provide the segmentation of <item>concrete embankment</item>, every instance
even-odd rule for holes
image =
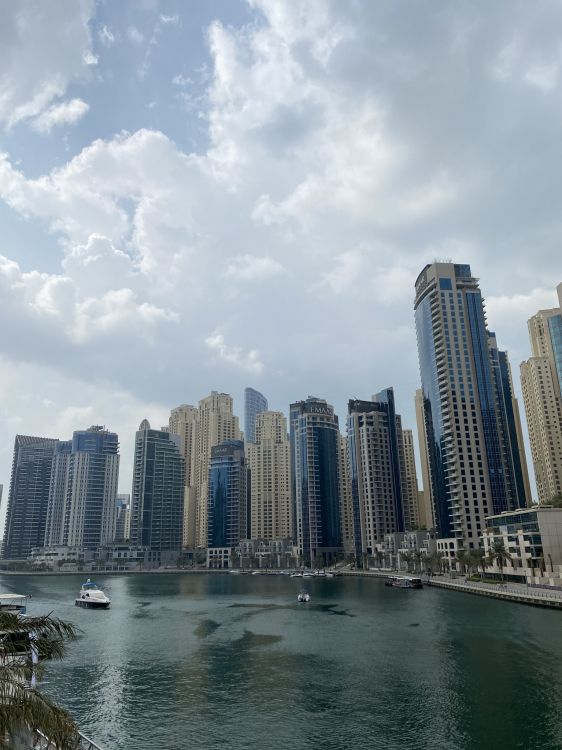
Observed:
[[[535,606],[562,609],[562,591],[555,590],[527,588],[519,584],[506,585],[496,584],[481,584],[477,582],[459,582],[443,577],[433,577],[428,581],[424,580],[424,585],[445,588],[466,593],[510,601]],[[405,571],[341,571],[339,575],[386,578],[391,575],[406,575]]]

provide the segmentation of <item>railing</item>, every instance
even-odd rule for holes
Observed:
[[[32,742],[29,747],[29,750],[57,750],[57,746],[46,737],[43,733],[38,730],[34,730]],[[79,732],[79,740],[75,750],[103,750],[100,746]]]

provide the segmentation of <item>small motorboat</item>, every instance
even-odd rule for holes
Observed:
[[[421,578],[408,576],[389,576],[385,582],[385,585],[397,588],[423,588],[423,583]]]
[[[297,601],[300,603],[305,603],[310,601],[310,594],[306,591],[300,591],[297,597]]]
[[[293,572],[295,573],[291,573],[290,576],[292,578],[301,577],[303,576],[302,572]]]
[[[99,587],[89,579],[82,585],[79,596],[75,601],[75,605],[80,607],[89,608],[106,609],[110,607],[111,601]]]

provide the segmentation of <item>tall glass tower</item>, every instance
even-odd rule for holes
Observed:
[[[250,387],[246,387],[244,393],[244,435],[246,443],[256,443],[256,419],[257,415],[268,410],[268,401],[260,392]]]
[[[340,435],[337,417],[334,413],[333,407],[324,400],[309,396],[307,400],[290,404],[291,481],[294,512],[293,516],[296,520],[296,537],[300,553],[307,564],[324,564],[343,552],[339,466]]]
[[[248,471],[245,458],[243,441],[237,440],[229,440],[211,449],[209,473],[208,516],[208,547],[235,547],[242,539],[249,538],[249,514]]]
[[[154,553],[153,561],[162,562],[166,556],[171,559],[180,552],[182,545],[182,534],[185,474],[185,463],[181,451],[181,443],[180,436],[164,431],[152,429],[147,420],[143,420],[136,434],[131,503],[131,543],[148,547]]]
[[[504,419],[505,404],[501,383],[497,348],[487,329],[483,301],[477,279],[473,277],[469,264],[435,263],[425,267],[416,281],[414,304],[421,378],[426,449],[429,465],[431,498],[436,526],[440,537],[455,537],[460,548],[477,547],[486,516],[524,505],[526,499],[518,494],[514,478],[517,473],[515,468],[520,452],[509,450],[510,439]]]
[[[53,457],[58,441],[54,439],[17,435],[15,439],[14,451],[3,548],[3,554],[6,559],[26,558],[33,547],[43,547],[47,514]]]
[[[95,549],[114,540],[117,511],[116,504],[119,470],[119,444],[117,434],[95,425],[87,429],[74,432],[72,440],[59,442],[54,456],[45,541],[46,545],[64,545]]]

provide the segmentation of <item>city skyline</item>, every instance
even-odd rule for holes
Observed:
[[[212,389],[230,392],[240,417],[246,385],[266,394],[270,409],[286,412],[290,402],[318,392],[344,420],[347,401],[392,386],[405,426],[415,427],[413,396],[419,381],[412,311],[413,283],[422,266],[442,257],[469,264],[480,278],[489,321],[515,372],[529,354],[525,322],[538,311],[557,305],[555,287],[562,276],[555,202],[544,198],[558,194],[557,116],[561,75],[557,35],[562,9],[542,3],[539,15],[525,3],[514,4],[507,15],[487,6],[415,5],[406,17],[387,3],[353,3],[192,2],[188,8],[174,0],[120,5],[89,2],[32,4],[25,0],[6,7],[3,21],[12,41],[0,64],[6,94],[0,105],[0,217],[4,229],[0,249],[0,300],[3,329],[0,360],[0,483],[8,486],[15,433],[64,437],[97,422],[121,435],[122,491],[129,492],[128,467],[132,466],[135,429],[145,414],[155,426],[166,424],[172,406],[196,402]],[[518,376],[514,376],[516,396],[523,402]],[[532,160],[522,144],[532,144]]]

